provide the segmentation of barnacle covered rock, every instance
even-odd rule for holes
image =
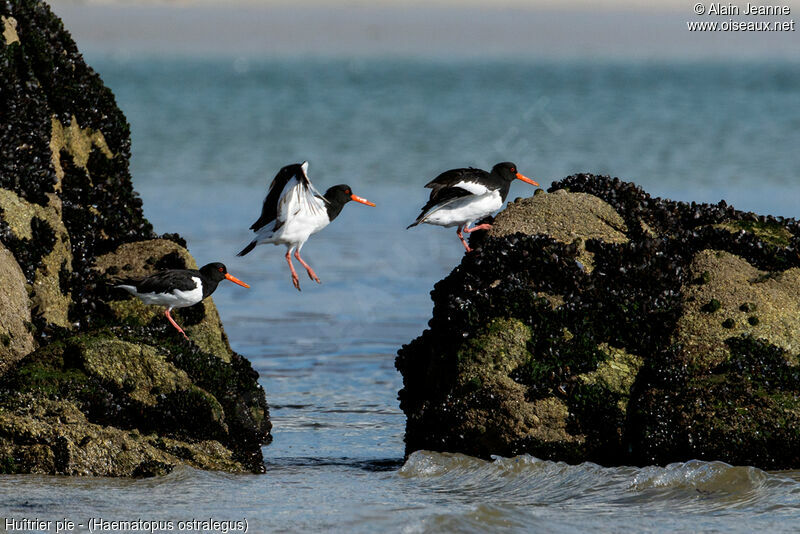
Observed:
[[[195,440],[191,442],[151,433],[142,433],[138,428],[128,429],[95,423],[89,420],[86,413],[68,401],[43,398],[37,394],[20,396],[16,401],[16,410],[0,410],[0,473],[25,473],[106,476],[151,476],[169,473],[176,465],[183,464],[197,468],[231,471],[241,470],[241,464],[234,459],[231,451],[215,440]],[[8,435],[20,438],[8,439]]]
[[[30,331],[32,327],[29,296],[24,275],[12,254],[0,242],[0,374],[4,371],[13,363],[31,352],[35,347],[33,336]]]
[[[128,123],[97,74],[87,66],[62,24],[43,1],[31,0],[0,2],[3,37],[0,41],[0,313],[0,471],[98,475],[144,476],[167,472],[178,464],[233,471],[263,471],[261,446],[271,440],[269,415],[264,393],[249,362],[231,350],[212,299],[177,313],[192,341],[184,341],[162,317],[161,310],[143,305],[126,293],[112,288],[115,277],[145,275],[159,269],[197,267],[181,238],[173,234],[158,240],[144,214],[129,173],[130,135]]]
[[[703,250],[696,254],[690,265],[690,277],[696,281],[704,273],[709,273],[708,280],[701,283],[691,283],[684,286],[683,312],[677,323],[674,338],[676,342],[681,344],[685,360],[692,365],[710,365],[722,363],[730,359],[730,348],[724,341],[732,336],[747,335],[761,339],[792,354],[800,354],[800,267],[775,272],[758,270],[741,257],[723,251]],[[713,313],[702,311],[703,303],[713,302]],[[727,320],[732,327],[723,327]]]
[[[528,453],[544,458],[578,462],[588,460],[608,465],[662,463],[697,458],[777,468],[800,467],[800,377],[797,356],[800,351],[800,258],[798,221],[740,212],[725,204],[689,204],[653,198],[632,183],[583,173],[555,183],[548,193],[512,202],[495,218],[492,230],[473,233],[471,245],[476,248],[432,292],[434,311],[427,331],[399,351],[396,363],[405,381],[398,397],[407,416],[406,451],[425,449],[456,451],[481,456]]]

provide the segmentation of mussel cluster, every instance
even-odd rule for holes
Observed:
[[[549,192],[561,189],[592,194],[612,205],[627,223],[629,243],[613,243],[590,239],[581,245],[594,257],[591,271],[579,261],[578,243],[562,243],[544,235],[489,236],[477,231],[470,245],[477,248],[431,291],[434,308],[428,331],[399,351],[396,363],[405,380],[398,397],[408,418],[406,437],[407,453],[422,448],[455,451],[481,456],[529,453],[542,457],[572,461],[589,460],[608,465],[658,463],[698,457],[757,461],[765,467],[800,465],[800,457],[747,455],[760,447],[742,447],[728,455],[720,454],[730,436],[711,432],[693,438],[685,407],[695,401],[707,402],[708,375],[723,376],[733,390],[748,380],[742,365],[717,369],[688,369],[673,335],[682,311],[683,287],[699,282],[689,269],[696,254],[705,249],[723,250],[741,257],[760,269],[775,273],[800,265],[800,224],[794,220],[737,211],[723,201],[718,204],[681,203],[652,197],[634,184],[601,176],[579,173],[553,184]],[[541,441],[495,436],[496,450],[486,450],[485,439],[464,438],[464,412],[478,396],[466,395],[459,379],[459,356],[466,341],[480,333],[496,317],[511,317],[521,321],[533,331],[528,345],[529,361],[511,372],[510,377],[526,388],[526,401],[555,397],[569,407],[567,431],[582,438],[572,449]],[[619,348],[641,357],[644,362],[629,393],[611,391],[579,379],[610,357],[599,346]],[[756,367],[796,393],[800,392],[798,376],[782,357]],[[756,340],[732,338],[728,342],[738,361],[756,361],[766,350]],[[749,404],[751,395],[731,395],[731,410]],[[557,295],[564,303],[553,307],[543,296]],[[748,427],[739,429],[742,436],[756,436]]]
[[[39,272],[56,281],[62,296],[69,300],[68,323],[52,324],[39,309],[33,309],[30,327],[39,349],[5,369],[0,381],[0,405],[11,414],[29,396],[73,403],[94,423],[189,439],[220,439],[248,469],[263,470],[260,445],[269,439],[269,417],[264,393],[248,361],[236,354],[210,354],[193,343],[178,338],[161,316],[146,325],[118,319],[109,308],[112,272],[102,273],[94,268],[96,259],[126,243],[155,239],[156,235],[143,213],[141,200],[133,189],[129,170],[130,128],[111,91],[83,59],[68,32],[44,1],[0,2],[0,14],[14,19],[20,41],[0,47],[0,191],[9,206],[20,204],[19,213],[0,213],[0,240],[21,266],[35,301]],[[119,346],[159,347],[160,354],[191,378],[192,385],[180,393],[163,393],[154,407],[137,401],[130,393],[142,384],[119,385],[91,374],[83,363],[87,348],[97,339],[119,342]],[[179,253],[153,259],[153,269],[187,268]],[[183,310],[184,327],[201,322],[206,314],[203,304]],[[33,213],[30,239],[11,225]],[[214,396],[214,402],[194,402],[193,393]],[[185,247],[185,241],[175,233],[161,236]],[[52,254],[62,242],[65,246],[60,254]],[[203,409],[213,404],[216,415]]]

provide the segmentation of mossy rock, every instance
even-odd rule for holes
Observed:
[[[565,243],[570,243],[577,239],[585,240],[596,239],[612,243],[623,243],[628,241],[626,223],[613,207],[596,196],[583,193],[574,193],[560,189],[548,194],[539,194],[532,197],[520,199],[511,203],[496,216],[488,235],[495,237],[502,237],[519,232],[532,235],[543,234]]]
[[[461,420],[454,430],[472,443],[479,456],[486,457],[496,451],[505,455],[513,455],[522,449],[522,444],[540,451],[554,449],[583,448],[584,436],[571,434],[567,429],[568,409],[563,400],[553,397],[531,400],[528,396],[528,387],[513,378],[514,372],[529,363],[532,357],[527,347],[534,332],[518,319],[499,318],[489,323],[486,331],[467,341],[458,352],[460,388],[456,389],[453,396],[465,405],[453,411],[462,413]]]
[[[689,365],[705,367],[723,362],[731,356],[725,340],[733,336],[747,335],[762,339],[793,354],[800,353],[800,268],[793,268],[771,275],[754,267],[745,260],[728,252],[716,250],[704,250],[696,254],[690,266],[692,277],[704,272],[713,273],[706,284],[687,284],[683,289],[683,312],[677,323],[674,342],[683,345],[683,359]],[[708,313],[704,308],[703,303],[717,302],[714,313]]]
[[[42,395],[54,399],[71,399],[79,405],[93,422],[129,428],[138,428],[144,432],[168,433],[194,439],[225,439],[228,429],[223,408],[214,396],[196,385],[185,372],[169,361],[166,354],[154,347],[145,344],[122,341],[103,333],[74,337],[61,342],[51,344],[33,353],[19,362],[14,370],[5,379],[8,390]]]
[[[126,293],[111,289],[112,276],[143,276],[159,269],[197,267],[177,234],[157,241],[132,184],[129,168],[131,131],[110,90],[86,63],[62,23],[41,0],[0,1],[0,88],[5,112],[0,145],[0,263],[6,265],[0,314],[0,412],[7,417],[0,443],[0,469],[7,472],[125,475],[157,474],[181,462],[199,468],[264,471],[260,446],[269,442],[271,429],[265,395],[249,362],[231,350],[212,300],[175,313],[193,341],[188,343],[161,316],[163,310],[146,307]],[[80,427],[59,428],[69,420],[81,421]],[[50,417],[59,401],[60,418]],[[36,429],[38,438],[25,438]]]
[[[71,274],[73,259],[69,234],[62,220],[61,200],[55,195],[48,195],[48,204],[43,206],[25,201],[12,191],[0,188],[0,224],[4,224],[7,230],[5,240],[17,260],[27,267],[26,277],[32,288],[31,302],[36,311],[46,322],[64,328],[70,328],[69,311],[72,296],[63,288],[62,280]]]
[[[16,399],[16,409],[0,408],[0,469],[10,473],[26,473],[91,476],[150,476],[168,473],[178,465],[188,465],[196,468],[238,472],[245,471],[244,467],[233,458],[230,450],[213,440],[191,442],[107,426],[92,423],[74,403],[66,400],[44,399],[24,395]]]
[[[521,321],[511,318],[498,318],[489,323],[485,332],[469,340],[458,353],[458,358],[463,376],[468,376],[471,371],[486,373],[496,373],[508,375],[528,361],[531,356],[527,349],[527,344],[530,340],[532,335],[531,329]]]
[[[668,463],[699,458],[768,468],[800,468],[799,353],[800,327],[800,222],[737,211],[723,202],[713,205],[654,199],[633,183],[582,173],[553,184],[548,193],[513,202],[497,216],[490,232],[477,232],[473,251],[431,291],[434,307],[428,330],[398,351],[396,366],[404,378],[399,403],[406,416],[406,453],[424,449],[488,456],[528,453],[542,458],[574,462],[591,461],[607,465]]]
[[[191,387],[191,382],[186,373],[174,367],[154,347],[146,345],[138,345],[112,338],[95,337],[80,340],[81,367],[90,375],[112,383],[136,401],[152,406],[157,403],[157,395],[169,394]]]
[[[455,382],[448,385],[442,403],[424,403],[418,420],[409,418],[406,440],[412,447],[417,439],[430,448],[439,443],[448,448],[457,447],[484,458],[494,454],[510,456],[524,452],[547,458],[554,457],[576,461],[586,457],[598,459],[612,446],[606,441],[610,434],[617,446],[622,438],[622,426],[632,386],[642,363],[641,358],[604,345],[593,349],[600,356],[588,372],[573,374],[568,370],[558,369],[559,364],[535,355],[536,331],[516,318],[495,318],[482,330],[463,342],[455,353]],[[543,393],[534,382],[541,376],[559,373],[559,384]],[[563,338],[568,342],[576,338],[570,333]]]
[[[0,376],[13,363],[31,352],[36,346],[30,330],[31,324],[30,304],[24,274],[11,253],[0,243],[0,301]]]
[[[764,242],[775,247],[786,247],[790,245],[793,238],[792,233],[783,225],[775,220],[728,220],[714,226],[734,233],[743,231],[753,234]]]
[[[793,469],[800,465],[800,371],[797,354],[791,354],[767,342],[745,335],[725,340],[730,356],[728,361],[693,371],[676,362],[659,370],[659,374],[671,376],[671,381],[653,380],[652,386],[643,390],[631,419],[633,423],[631,438],[636,443],[637,463],[665,463],[690,458],[709,460],[721,459],[735,465],[757,465],[765,469]]]
[[[620,395],[622,397],[619,403],[619,407],[623,414],[627,411],[627,403],[634,383],[643,364],[643,359],[639,356],[627,353],[625,350],[612,347],[606,344],[602,344],[597,348],[608,354],[608,358],[600,362],[596,370],[578,375],[578,379],[584,384],[590,386],[599,386],[614,394]]]
[[[112,251],[95,258],[93,269],[101,274],[111,277],[139,278],[149,275],[158,270],[169,269],[197,269],[198,265],[186,248],[181,246],[173,241],[165,239],[149,239],[149,240],[124,243]]]
[[[584,242],[593,239],[611,243],[623,243],[628,242],[626,223],[618,213],[607,203],[595,196],[583,193],[572,193],[560,188],[552,193],[542,193],[532,197],[519,199],[511,203],[496,216],[489,231],[489,236],[502,237],[519,232],[531,235],[542,234],[564,243],[577,243],[579,247],[578,261],[590,271],[594,266],[593,254],[585,249]]]

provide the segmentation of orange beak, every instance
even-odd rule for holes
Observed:
[[[244,287],[246,288],[250,288],[250,286],[242,281],[227,273],[226,272],[225,277],[226,279],[234,283]]]
[[[351,200],[370,206],[375,207],[375,203],[372,202],[365,199],[354,194],[351,194]]]
[[[516,173],[516,178],[522,181],[530,184],[535,186],[539,186],[540,184],[529,178],[525,176],[520,173]]]

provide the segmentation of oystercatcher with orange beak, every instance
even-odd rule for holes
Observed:
[[[261,217],[249,228],[257,233],[255,237],[237,256],[243,256],[253,250],[257,245],[269,243],[276,245],[285,245],[287,249],[285,257],[291,271],[293,286],[300,291],[299,279],[291,260],[292,253],[307,271],[309,278],[318,283],[322,283],[312,268],[300,256],[300,250],[311,235],[320,231],[338,216],[346,203],[352,200],[370,206],[375,204],[352,193],[350,186],[343,184],[332,186],[322,196],[313,186],[307,175],[308,162],[284,166],[272,181],[262,207]]]
[[[251,287],[228,273],[225,265],[217,262],[208,264],[197,270],[176,269],[161,271],[147,277],[136,279],[122,279],[114,286],[125,290],[142,300],[145,304],[162,306],[166,307],[165,315],[171,324],[187,339],[187,335],[171,316],[170,311],[174,308],[182,308],[191,306],[198,303],[212,294],[218,286],[219,282],[225,279],[246,288]]]
[[[419,216],[407,229],[423,223],[448,227],[457,226],[457,234],[468,253],[472,250],[464,239],[462,232],[470,233],[477,230],[491,229],[491,224],[483,224],[468,229],[469,225],[501,208],[507,197],[513,180],[517,179],[535,186],[539,184],[518,172],[515,163],[503,162],[495,165],[490,172],[473,168],[452,169],[444,172],[424,186],[432,189],[429,200],[423,207]]]

